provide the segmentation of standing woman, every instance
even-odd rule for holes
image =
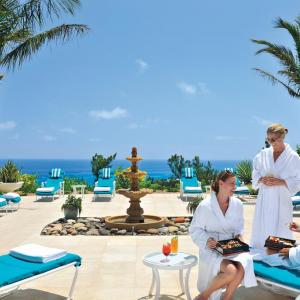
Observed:
[[[292,233],[287,226],[292,220],[292,203],[291,196],[300,190],[300,160],[299,156],[288,144],[284,143],[285,136],[289,131],[280,124],[271,124],[267,130],[267,140],[272,147],[261,150],[254,159],[253,163],[252,184],[254,189],[259,189],[254,216],[252,232],[251,245],[256,248],[263,248],[265,241],[269,235],[279,236],[285,238],[292,238]]]
[[[213,193],[199,204],[194,214],[192,222],[189,230],[192,239],[199,248],[199,268],[197,288],[202,293],[195,299],[200,300],[215,300],[220,299],[222,292],[222,288],[226,289],[223,300],[230,300],[238,286],[242,283],[247,287],[251,287],[256,285],[256,281],[253,269],[253,262],[251,256],[247,253],[236,254],[226,258],[214,251],[218,240],[230,239],[236,237],[242,240],[242,236],[244,224],[243,209],[243,205],[240,200],[232,196],[236,187],[236,179],[233,173],[229,171],[224,171],[219,173],[215,181],[212,185]]]

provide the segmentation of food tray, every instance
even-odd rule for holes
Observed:
[[[266,239],[264,247],[266,247],[270,249],[279,250],[283,249],[284,248],[291,248],[295,246],[296,240],[294,240],[278,237],[274,236],[270,236]]]
[[[244,252],[249,252],[249,245],[236,238],[234,238],[232,239],[222,240],[218,241],[218,243],[215,249],[218,252],[222,255],[227,256],[225,255],[230,255],[239,253]]]

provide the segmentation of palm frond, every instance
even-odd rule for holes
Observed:
[[[285,66],[288,67],[293,70],[296,70],[298,65],[296,60],[291,50],[283,46],[271,43],[267,41],[263,40],[258,40],[252,39],[252,43],[253,42],[257,44],[267,46],[263,48],[262,48],[257,51],[256,50],[256,55],[263,53],[268,53],[277,58],[278,58],[280,63]]]
[[[277,78],[273,75],[265,71],[258,68],[255,68],[253,69],[260,73],[263,77],[268,79],[273,83],[271,84],[276,84],[278,83],[285,87],[288,91],[289,94],[293,97],[300,98],[300,94],[299,91],[296,91],[288,85],[279,79]]]
[[[29,0],[24,4],[19,7],[19,14],[22,18],[23,23],[23,27],[29,27],[33,28],[37,25],[41,27],[45,24],[45,19],[48,18],[52,19],[55,17],[57,18],[63,13],[74,15],[75,11],[80,5],[80,0]]]
[[[79,24],[70,24],[68,25],[64,24],[54,28],[31,37],[27,39],[16,47],[13,50],[6,54],[0,62],[0,65],[6,66],[9,69],[15,69],[15,67],[20,65],[33,54],[37,52],[45,43],[52,41],[65,41],[69,39],[73,36],[82,34],[89,30],[88,26]]]
[[[275,28],[277,28],[286,29],[292,37],[294,41],[298,57],[300,56],[300,19],[297,19],[295,25],[280,18],[278,18],[275,22]]]

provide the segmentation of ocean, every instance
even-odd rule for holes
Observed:
[[[35,174],[38,176],[38,182],[44,181],[48,176],[49,171],[53,168],[60,168],[65,171],[65,176],[74,178],[74,177],[85,180],[90,185],[94,185],[94,177],[91,171],[91,164],[90,160],[76,159],[78,160],[49,159],[38,159],[34,160],[30,159],[13,159],[13,161],[20,169],[22,173]],[[146,159],[141,161],[138,165],[140,169],[147,172],[149,177],[157,179],[166,179],[172,176],[172,174],[166,160],[148,160]],[[225,168],[234,168],[239,161],[235,160],[210,160],[214,169],[221,170]],[[115,160],[112,165],[113,169],[115,169],[120,166],[124,168],[130,167],[130,162],[125,160]],[[7,161],[8,160],[0,159],[0,167],[4,166]],[[205,160],[203,163],[207,163]]]

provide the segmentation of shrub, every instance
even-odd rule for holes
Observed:
[[[252,178],[252,162],[247,160],[243,160],[236,165],[236,175],[239,180],[245,184],[251,184]]]
[[[31,174],[22,174],[20,178],[20,180],[24,182],[22,188],[19,190],[25,195],[26,195],[30,193],[35,193],[37,188],[38,188],[37,179],[37,175]]]
[[[11,183],[18,182],[20,179],[20,172],[17,166],[10,160],[8,160],[4,167],[0,169],[0,181],[4,183]]]
[[[188,213],[194,214],[197,208],[201,201],[203,201],[204,198],[202,196],[198,196],[200,197],[197,197],[193,200],[188,203],[187,208],[186,208]]]
[[[130,180],[124,173],[126,169],[121,168],[123,167],[118,167],[115,172],[116,182],[116,189],[126,189],[130,188]]]
[[[61,209],[63,210],[69,208],[74,208],[78,210],[79,214],[79,216],[82,210],[82,199],[73,195],[68,195],[68,197],[64,204],[62,205]]]
[[[74,177],[70,178],[71,177],[65,177],[64,180],[64,190],[66,194],[69,194],[73,192],[72,185],[85,185],[87,186],[87,190],[93,190],[93,187],[88,185],[88,184],[85,180],[78,178]]]

